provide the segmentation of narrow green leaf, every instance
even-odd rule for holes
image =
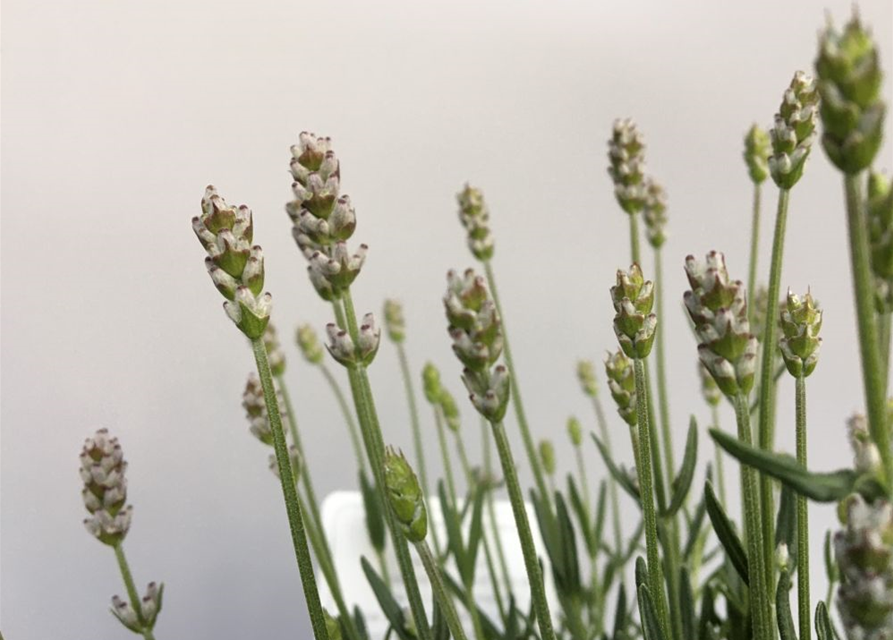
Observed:
[[[636,557],[635,570],[635,578],[637,593],[639,588],[640,587],[647,584],[648,578],[647,564],[644,557],[640,556]]]
[[[691,416],[683,460],[679,472],[672,484],[672,497],[669,506],[660,514],[664,517],[673,517],[685,502],[692,484],[697,461],[698,439],[698,430],[695,416]]]
[[[665,636],[659,620],[647,586],[643,584],[638,587],[638,595],[640,615],[644,640],[665,640]]]
[[[441,479],[438,483],[438,493],[446,530],[447,534],[447,546],[449,550],[453,555],[463,580],[465,576],[462,572],[466,569],[467,565],[465,549],[463,542],[461,531],[461,523],[457,512],[448,497],[444,482]]]
[[[612,637],[613,640],[622,640],[627,624],[626,593],[622,583],[618,588],[614,619],[614,627]]]
[[[829,529],[825,534],[824,545],[824,559],[826,574],[830,583],[833,584],[839,580],[839,569],[832,552],[831,537],[831,533]]]
[[[707,581],[704,586],[701,601],[701,614],[698,629],[697,640],[713,640],[714,636],[713,628],[716,623],[717,618],[714,606],[714,598],[713,589],[711,585],[712,581]]]
[[[859,476],[851,469],[842,469],[834,472],[820,473],[811,472],[805,469],[790,455],[765,451],[744,443],[736,438],[717,429],[711,429],[710,434],[723,449],[738,460],[780,481],[798,493],[818,502],[835,502],[841,500],[855,490]]]
[[[789,571],[783,569],[780,573],[777,586],[776,596],[777,626],[781,640],[797,640],[795,628],[791,610],[790,601],[791,577]]]
[[[689,526],[688,537],[683,553],[683,557],[686,561],[690,559],[692,553],[698,541],[703,525],[706,512],[706,500],[703,498],[698,504]]]
[[[386,542],[384,514],[382,508],[380,497],[363,470],[359,471],[359,481],[365,512],[365,516],[367,531],[373,548],[380,552],[384,550]]]
[[[581,529],[581,533],[587,548],[590,557],[594,556],[597,551],[599,537],[594,536],[591,524],[589,521],[588,510],[585,506],[572,474],[567,475],[568,492],[573,510],[580,525]]]
[[[413,640],[408,634],[405,629],[405,618],[402,609],[394,598],[385,582],[381,579],[375,570],[365,557],[361,557],[361,566],[383,612],[393,629],[402,640]]]
[[[604,445],[594,433],[590,433],[591,436],[595,443],[610,474],[618,483],[638,504],[640,501],[639,491],[632,483],[629,477],[617,467]]]
[[[836,640],[837,636],[830,619],[827,607],[824,601],[820,601],[817,606],[815,616],[815,629],[818,640]]]
[[[576,541],[576,536],[564,498],[560,493],[556,492],[555,497],[556,515],[561,543],[559,548],[562,553],[562,566],[565,591],[569,596],[574,597],[581,595],[582,590]]]
[[[449,640],[450,636],[450,632],[441,608],[435,597],[432,606],[432,627],[431,632],[434,640]]]
[[[358,606],[354,606],[353,614],[355,625],[361,640],[369,640],[368,629],[362,612]]]
[[[696,635],[697,619],[694,598],[689,571],[686,567],[682,567],[680,571],[680,588],[679,599],[683,633],[683,638],[695,639]]]
[[[477,556],[483,536],[483,531],[482,514],[485,491],[479,487],[475,490],[472,511],[472,517],[470,526],[465,560],[467,564],[466,572],[470,578],[468,583],[473,583],[476,570],[476,562]]]
[[[706,482],[705,487],[705,501],[707,513],[719,540],[726,552],[728,558],[745,583],[749,583],[747,556],[743,546],[731,522],[716,497],[711,482]]]
[[[486,639],[500,640],[505,637],[498,629],[491,619],[478,607],[475,607],[479,617],[484,635]],[[467,609],[464,589],[456,580],[456,579],[445,570],[442,570],[441,574],[444,580],[445,585],[452,593],[455,598]]]
[[[596,503],[596,507],[594,519],[594,525],[592,529],[594,548],[596,551],[598,548],[598,541],[603,538],[607,504],[606,496],[607,492],[607,482],[603,479],[599,485],[598,497]]]

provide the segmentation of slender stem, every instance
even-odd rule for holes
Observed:
[[[663,572],[660,558],[659,541],[652,468],[654,460],[651,442],[644,363],[643,359],[634,359],[638,427],[639,457],[637,470],[639,481],[641,503],[644,517],[648,579],[649,588],[653,597],[658,618],[666,637],[670,633],[670,628],[665,593]]]
[[[810,590],[809,551],[808,506],[806,498],[801,495],[797,495],[797,528],[798,544],[797,555],[799,630],[799,638],[811,638],[810,622],[811,614]],[[797,461],[803,468],[807,467],[806,401],[806,386],[805,377],[801,375],[796,378],[796,449]]]
[[[775,380],[773,372],[777,349],[777,322],[786,225],[790,191],[782,188],[779,192],[778,203],[771,258],[766,317],[761,349],[759,432],[758,446],[765,451],[772,451],[774,447]],[[774,490],[772,477],[760,473],[760,502],[763,546],[763,567],[767,588],[771,594],[775,591],[774,542]]]
[[[638,212],[629,214],[631,250],[631,254],[632,262],[639,264],[641,261],[638,218],[639,218]]]
[[[370,465],[373,470],[379,497],[383,505],[388,505],[384,473],[384,442],[365,365],[356,364],[348,368],[348,373],[357,413]],[[394,517],[392,510],[385,508],[384,512],[403,579],[411,611],[421,640],[431,640],[431,631],[410,555],[407,542]],[[344,306],[343,313],[349,333],[355,344],[359,344],[359,330],[351,296],[349,290],[344,290],[341,300]]]
[[[496,549],[499,566],[507,595],[511,597],[513,592],[512,585],[495,511],[495,491],[489,491],[487,497],[487,504],[488,514],[492,528],[494,543]],[[482,450],[482,456],[485,475],[489,478],[493,478],[491,442],[492,432],[487,421],[481,416]]]
[[[623,542],[620,514],[619,499],[619,494],[617,483],[612,476],[609,476],[608,483],[608,487],[611,503],[616,552],[622,554],[624,545]],[[609,456],[613,456],[610,434],[601,401],[598,395],[594,395],[592,400],[601,437]],[[625,577],[623,572],[620,573],[621,584],[625,585]]]
[[[331,550],[322,527],[322,520],[309,468],[308,459],[301,439],[296,416],[287,387],[283,376],[275,376],[276,385],[283,398],[286,410],[286,420],[292,440],[302,460],[300,468],[304,489],[307,495],[309,510],[303,509],[320,533],[324,551],[331,559]]]
[[[673,444],[669,407],[669,397],[667,389],[665,346],[665,320],[663,300],[664,282],[662,264],[662,252],[660,248],[655,248],[654,253],[656,311],[656,315],[660,320],[657,324],[656,346],[658,401],[662,434],[662,442],[667,472],[671,474],[675,468]]]
[[[591,514],[591,499],[589,486],[589,482],[584,463],[581,446],[575,446],[574,449],[577,467],[579,482],[582,488],[585,514],[589,521]]]
[[[748,310],[748,320],[753,323],[753,314],[755,310],[754,298],[755,294],[757,269],[759,253],[759,231],[761,200],[761,187],[760,183],[754,183],[753,198],[753,207],[751,231],[750,257],[749,264],[747,288],[749,305]]]
[[[456,640],[467,640],[467,637],[459,621],[457,613],[451,597],[446,590],[440,570],[431,551],[424,539],[414,545],[423,564],[432,586],[433,593],[440,607],[452,636]]]
[[[505,316],[501,305],[491,261],[483,261],[486,276],[500,319],[504,345],[505,360],[510,376],[511,398],[516,415],[526,452],[534,477],[538,492],[551,513],[552,498],[546,486],[543,472],[531,434],[522,402],[516,367],[515,368],[505,322]]]
[[[724,454],[718,444],[714,443],[715,451],[716,474],[720,495],[721,504],[725,507],[727,503],[726,485],[725,480],[724,463],[723,458]],[[711,409],[712,424],[713,428],[719,429],[720,425],[718,407],[714,404]]]
[[[522,550],[531,591],[531,596],[542,640],[556,640],[540,567],[534,543],[522,492],[518,479],[514,461],[508,440],[502,422],[491,423],[496,446],[505,478]]]
[[[452,463],[448,445],[446,439],[442,413],[440,406],[434,406],[434,413],[437,433],[447,485],[452,506],[455,510],[459,508],[455,482],[452,467]]]
[[[891,448],[879,344],[874,317],[874,293],[869,260],[867,229],[863,209],[864,205],[860,176],[847,175],[845,181],[848,226],[858,332],[868,419],[871,435],[880,453],[887,482],[893,481],[893,454]]]
[[[748,549],[748,568],[751,615],[753,619],[753,631],[755,640],[771,640],[775,636],[771,620],[770,602],[772,598],[768,590],[762,556],[764,550],[759,510],[760,498],[755,470],[741,463],[740,469],[743,492],[743,507],[745,519],[745,528],[744,535]],[[740,393],[734,399],[739,439],[746,444],[752,444],[752,435],[747,397]]]
[[[410,415],[410,420],[413,436],[417,467],[422,488],[425,494],[429,496],[431,487],[428,482],[418,408],[412,381],[411,373],[403,342],[397,342],[396,347]]]
[[[145,628],[145,620],[142,614],[141,601],[139,596],[124,552],[122,543],[119,542],[113,546],[119,568],[123,579],[130,603],[131,607],[136,615],[142,629],[141,633],[146,640],[154,640],[153,630]]]
[[[878,315],[878,338],[880,346],[881,356],[881,369],[883,377],[882,386],[886,394],[889,383],[889,372],[891,341],[891,320],[893,320],[893,315],[890,311],[886,311]]]
[[[328,367],[324,363],[320,363],[319,368],[336,398],[338,404],[348,428],[352,444],[357,461],[358,467],[362,470],[366,471],[366,462],[363,452],[357,425],[352,412],[348,404],[340,385]]]
[[[321,527],[308,520],[306,524],[306,530],[310,543],[319,565],[336,605],[341,621],[345,626],[348,637],[352,640],[362,640],[353,617],[346,605],[338,576],[330,554],[324,544],[325,537]],[[299,492],[298,499],[302,511],[307,512],[307,507]]]
[[[263,390],[267,413],[273,438],[273,442],[291,533],[292,541],[313,631],[316,640],[328,640],[328,635],[304,527],[303,519],[298,501],[296,488],[286,444],[276,393],[267,357],[266,349],[262,337],[251,341],[257,368]]]

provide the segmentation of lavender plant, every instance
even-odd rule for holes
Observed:
[[[349,249],[357,224],[356,209],[341,189],[341,168],[330,139],[305,132],[291,149],[292,200],[285,207],[313,289],[332,309],[324,350],[312,323],[298,326],[295,341],[307,364],[320,371],[335,398],[352,442],[369,539],[378,562],[357,558],[394,636],[403,640],[557,640],[797,640],[890,640],[893,636],[893,456],[890,438],[892,404],[887,398],[893,306],[893,189],[873,165],[883,134],[880,56],[870,35],[855,15],[841,31],[829,23],[821,35],[814,77],[796,71],[767,133],[754,124],[745,136],[744,161],[754,192],[747,282],[733,278],[721,251],[681,260],[690,287],[681,298],[694,335],[700,383],[716,453],[701,491],[695,483],[700,427],[692,415],[680,464],[676,464],[669,404],[665,322],[663,255],[669,222],[667,192],[646,168],[644,136],[632,119],[616,120],[608,144],[608,169],[617,203],[629,219],[630,268],[618,271],[610,291],[615,337],[604,361],[605,384],[620,420],[605,411],[594,364],[580,359],[575,372],[582,392],[592,405],[593,422],[572,417],[566,422],[576,470],[562,483],[553,439],[541,425],[538,444],[526,415],[495,281],[495,240],[483,191],[466,184],[456,198],[469,252],[482,269],[450,270],[443,302],[450,339],[469,401],[481,421],[482,459],[469,456],[461,406],[431,362],[415,378],[406,347],[407,327],[400,302],[385,300],[383,327],[400,363],[413,460],[384,442],[369,374],[381,345],[382,328],[371,313],[358,318],[352,297],[368,248]],[[245,387],[243,403],[251,435],[272,450],[270,465],[280,484],[315,640],[370,640],[365,611],[353,606],[339,575],[313,483],[313,454],[304,445],[285,376],[286,356],[271,322],[272,297],[264,291],[264,252],[253,243],[254,220],[250,208],[230,206],[209,186],[192,224],[227,315],[250,343],[256,366]],[[823,312],[809,293],[780,300],[786,223],[792,189],[801,181],[818,135],[828,159],[842,172],[866,414],[849,422],[853,466],[827,472],[808,469],[806,380],[817,367]],[[127,629],[152,640],[165,588],[152,582],[140,598],[122,549],[131,519],[123,456],[118,442],[101,429],[83,445],[81,467],[87,531],[115,550],[128,598],[113,597],[112,612]],[[825,566],[831,586],[825,600],[815,600],[810,588],[809,501],[838,503],[841,527],[825,539]],[[795,380],[796,457],[775,450],[776,401],[785,369]],[[529,593],[518,593],[496,520],[495,498],[506,489]],[[779,190],[772,249],[764,279],[759,268],[761,189],[769,176]],[[507,433],[516,423],[535,484],[525,496]],[[726,511],[735,485],[725,482],[724,456],[738,461],[741,516]],[[445,478],[431,478],[423,453],[425,438],[437,438]],[[412,560],[413,548],[432,588],[433,602],[426,606]],[[315,572],[321,572],[338,610],[323,611]],[[735,409],[735,435],[719,425],[723,397]],[[478,602],[480,588],[491,588],[497,615],[487,614]],[[434,426],[427,432],[415,385],[419,381]],[[430,514],[435,496],[445,526],[439,532]],[[622,510],[635,513],[636,527],[623,529]],[[327,355],[346,373],[347,390],[330,366]],[[655,279],[646,280],[641,264],[650,256]],[[796,621],[789,602],[796,572]],[[400,577],[390,575],[388,557],[395,558]],[[625,423],[630,445],[615,436]],[[554,599],[546,592],[546,575],[554,585]],[[640,235],[652,249],[642,256]],[[518,604],[529,595],[530,610]]]

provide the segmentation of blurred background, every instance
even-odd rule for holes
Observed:
[[[348,436],[322,377],[302,361],[290,339],[298,321],[323,329],[330,312],[309,285],[282,206],[290,198],[289,147],[304,128],[332,137],[342,165],[343,189],[356,205],[359,226],[353,240],[370,245],[368,261],[354,289],[359,311],[380,311],[385,296],[399,297],[406,305],[408,354],[417,373],[428,358],[439,366],[454,395],[462,391],[441,308],[445,270],[472,265],[456,215],[455,194],[468,179],[487,194],[496,241],[494,262],[529,418],[536,436],[554,439],[562,474],[573,467],[564,421],[574,412],[591,428],[594,419],[574,377],[577,358],[601,359],[615,344],[608,290],[617,268],[628,265],[627,219],[615,203],[607,170],[606,143],[615,117],[632,116],[646,137],[648,168],[669,191],[669,240],[665,248],[672,417],[679,457],[689,413],[707,421],[695,365],[696,351],[681,308],[684,255],[723,249],[733,276],[746,278],[752,188],[741,157],[743,135],[754,121],[767,128],[795,69],[811,70],[825,10],[840,23],[850,15],[850,0],[721,3],[679,2],[280,2],[224,3],[199,0],[40,2],[9,0],[3,4],[2,267],[2,453],[0,477],[0,628],[9,640],[127,637],[108,611],[109,596],[124,592],[112,553],[85,533],[77,467],[82,440],[100,426],[118,434],[128,460],[134,522],[125,546],[138,584],[162,579],[167,585],[158,638],[309,637],[279,489],[267,466],[267,450],[249,436],[240,401],[252,354],[221,308],[190,225],[206,184],[213,182],[228,201],[251,205],[275,306],[273,317],[289,352],[288,376],[318,491],[354,487]],[[792,195],[782,287],[811,288],[826,310],[822,359],[809,384],[810,465],[824,470],[851,462],[843,422],[863,405],[846,243],[842,182],[818,147]],[[395,350],[386,342],[370,372],[387,442],[412,448]],[[887,0],[860,2],[861,15],[874,29],[888,74],[893,70],[893,5]],[[835,523],[833,508],[813,507],[813,593],[824,594],[820,534]],[[779,447],[793,451],[793,380],[784,376],[777,429]],[[769,180],[764,188],[762,279],[766,278],[776,193]],[[631,463],[626,433],[605,392],[619,459]],[[470,443],[477,443],[477,419],[463,402]],[[428,465],[439,473],[436,439],[429,431]],[[893,168],[889,141],[878,156],[878,167]],[[587,439],[591,472],[601,474],[601,461]],[[511,420],[523,481],[530,479]]]

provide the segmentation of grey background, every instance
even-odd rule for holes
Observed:
[[[2,483],[0,626],[8,640],[126,637],[106,609],[110,594],[123,592],[112,554],[84,532],[76,460],[83,438],[102,425],[119,435],[130,463],[130,496],[136,515],[126,546],[138,583],[164,579],[168,587],[158,638],[308,637],[309,633],[279,493],[266,467],[266,451],[248,435],[239,400],[252,355],[221,309],[189,222],[209,181],[230,201],[252,205],[277,321],[289,347],[291,385],[320,491],[354,486],[348,440],[322,380],[292,350],[289,337],[298,320],[323,327],[330,316],[305,279],[303,260],[293,245],[282,204],[289,198],[288,149],[303,128],[331,135],[341,160],[344,191],[352,195],[360,223],[354,239],[372,247],[355,295],[360,310],[379,310],[384,296],[399,296],[406,304],[409,352],[415,369],[433,359],[458,395],[458,366],[451,355],[440,302],[446,269],[471,264],[455,214],[454,194],[467,179],[486,190],[497,244],[495,264],[530,420],[538,436],[554,437],[563,471],[572,467],[563,423],[572,411],[593,422],[574,377],[574,361],[615,347],[607,290],[616,268],[629,264],[626,218],[613,201],[604,148],[614,117],[632,115],[646,136],[649,168],[670,191],[670,239],[666,247],[667,325],[674,428],[680,445],[689,412],[705,417],[694,364],[695,350],[677,303],[684,289],[683,256],[724,249],[733,275],[746,277],[751,188],[741,159],[742,135],[753,121],[768,125],[794,70],[811,67],[825,6],[839,22],[848,16],[850,2],[451,2],[228,3],[194,0],[38,2],[7,0],[3,14]],[[821,470],[850,461],[843,420],[862,405],[839,176],[818,149],[792,196],[783,286],[812,290],[826,308],[822,362],[809,383],[810,461]],[[394,351],[385,344],[371,373],[387,441],[409,447],[407,419]],[[891,70],[893,8],[888,0],[861,3]],[[779,411],[778,446],[793,448],[792,383],[785,377]],[[765,187],[762,273],[765,278],[776,190]],[[813,508],[815,540],[834,522],[832,508]],[[621,458],[630,459],[624,431],[611,412]],[[822,596],[818,543],[814,550],[815,595]],[[463,402],[469,435],[477,433],[471,409]],[[432,468],[439,469],[433,436],[427,449]],[[586,445],[593,471],[601,468],[593,447]],[[892,166],[889,142],[877,162]]]

